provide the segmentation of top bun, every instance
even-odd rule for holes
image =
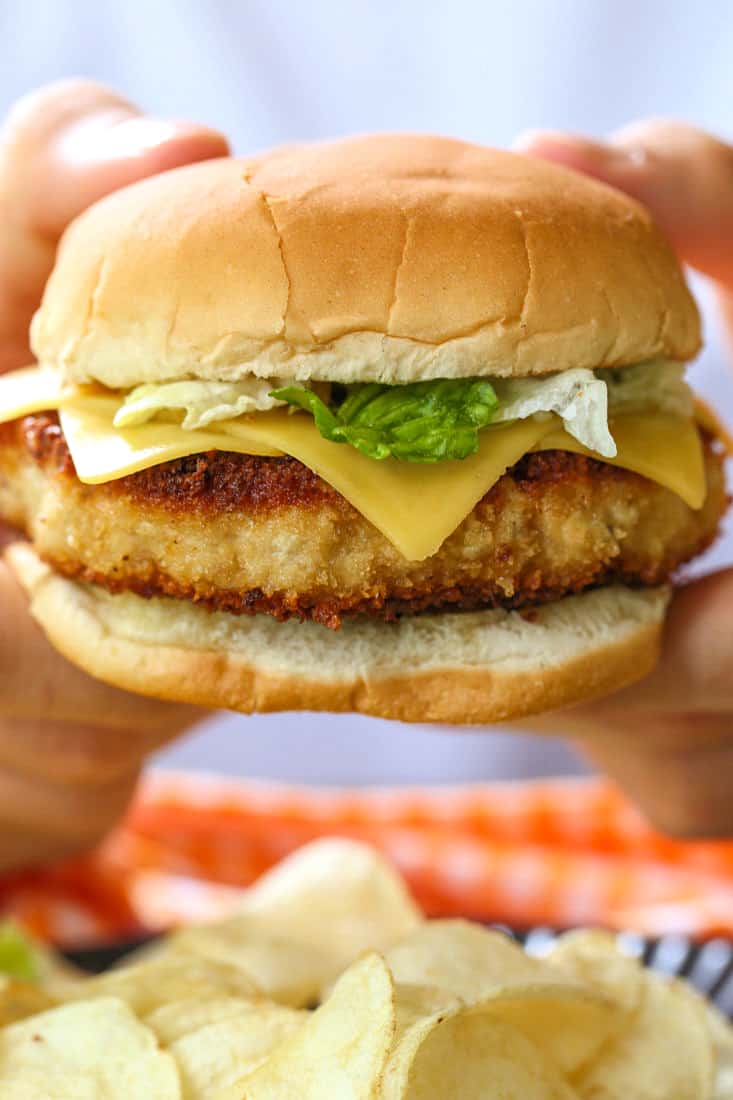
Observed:
[[[560,167],[514,154],[431,136],[378,135],[279,150],[251,159],[221,159],[171,171],[117,192],[89,209],[67,229],[32,330],[32,346],[39,361],[58,367],[69,381],[97,381],[114,388],[180,378],[235,379],[249,372],[279,378],[403,382],[424,378],[483,375],[522,376],[573,368],[624,365],[660,357],[688,359],[699,349],[699,318],[675,256],[646,211],[625,195]]]

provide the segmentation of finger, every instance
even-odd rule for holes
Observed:
[[[153,119],[142,116],[137,108],[110,90],[89,81],[64,81],[28,95],[11,110],[0,136],[0,296],[0,370],[24,364],[30,356],[27,340],[28,326],[53,263],[56,244],[66,225],[89,205],[111,191],[163,170],[227,154],[229,146],[222,134],[192,122]]]
[[[683,715],[696,715],[699,737],[708,736],[715,741],[724,732],[733,737],[733,723],[728,722],[733,712],[733,631],[729,628],[733,617],[733,569],[727,569],[676,589],[666,618],[661,658],[653,673],[638,683],[595,702],[561,710],[523,720],[521,727],[572,736],[601,733],[610,728],[624,731],[624,716],[638,715],[640,725],[633,736],[644,737],[644,730],[659,740],[667,729],[675,736],[669,719]]]
[[[107,784],[128,774],[131,768],[140,766],[144,759],[187,728],[178,718],[178,712],[174,710],[175,720],[151,729],[135,724],[129,713],[123,715],[123,725],[115,728],[108,725],[41,719],[0,719],[0,770],[10,770],[24,776],[54,783],[88,787]],[[186,725],[190,725],[190,716],[185,713]]]
[[[667,618],[662,657],[655,671],[641,682],[594,703],[558,711],[519,723],[521,728],[579,739],[577,744],[599,768],[612,777],[659,828],[683,836],[733,836],[733,632],[729,629],[733,607],[733,570],[726,570],[683,587],[676,592]]]
[[[634,707],[632,689],[602,702],[542,716],[539,721],[526,720],[519,725],[523,728],[577,739],[575,746],[597,769],[614,780],[651,822],[664,833],[689,838],[733,836],[733,723],[730,713],[710,715],[686,710],[673,714]],[[632,697],[632,704],[625,706],[616,701],[627,695]]]
[[[597,705],[599,711],[620,709],[667,715],[690,713],[707,716],[714,722],[718,719],[727,719],[733,712],[733,569],[726,569],[679,588],[675,593],[666,618],[662,658],[653,673],[644,680]]]
[[[0,848],[0,874],[28,869],[55,862],[61,859],[78,854],[93,847],[97,838],[92,837],[79,842],[71,842],[67,839],[49,834],[42,829],[34,829],[27,825],[8,824],[0,806],[0,834],[2,841]]]
[[[124,732],[124,737],[115,741],[119,747],[127,746],[129,759],[139,758],[152,745],[157,745],[189,728],[204,716],[198,708],[161,702],[125,692],[93,679],[67,661],[52,647],[29,614],[26,596],[8,568],[0,562],[0,757],[2,753],[2,742],[22,736],[21,729],[12,723],[27,723],[28,734],[41,714],[46,723],[92,728],[100,742],[104,731]],[[79,752],[83,757],[86,734],[81,731]],[[111,732],[107,746],[112,754],[113,739]],[[56,736],[49,724],[49,742]],[[15,751],[24,752],[19,745]]]
[[[632,124],[616,132],[607,143],[557,132],[532,132],[520,136],[514,146],[519,151],[562,164],[608,183],[630,194],[650,209],[683,260],[729,288],[733,288],[733,147],[692,126],[670,121],[645,121]]]
[[[3,138],[6,161],[3,169],[4,191],[13,202],[17,217],[43,236],[57,238],[71,219],[106,193],[172,167],[228,154],[228,144],[223,134],[196,123],[145,117],[135,106],[111,90],[90,81],[73,80],[51,85],[22,99],[12,108],[5,125]]]
[[[693,716],[667,720],[659,738],[640,721],[634,725],[626,724],[582,744],[583,751],[598,768],[613,778],[656,827],[666,833],[687,838],[719,838],[733,836],[733,737],[730,718],[709,721]]]
[[[109,831],[123,815],[131,799],[137,778],[137,772],[133,770],[107,784],[84,788],[32,779],[8,769],[0,769],[0,870],[5,870],[90,848]],[[34,838],[32,847],[23,839]]]

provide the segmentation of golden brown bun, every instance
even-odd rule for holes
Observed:
[[[600,696],[648,675],[657,660],[668,593],[666,589],[633,590],[619,586],[591,591],[538,609],[530,622],[515,612],[498,611],[413,617],[392,625],[370,620],[346,623],[338,633],[312,623],[278,623],[267,617],[248,618],[208,612],[185,601],[118,595],[61,578],[24,543],[7,550],[8,561],[30,595],[32,613],[60,652],[93,676],[125,689],[159,698],[243,711],[351,711],[409,722],[481,724],[508,720]]]
[[[658,357],[688,359],[699,349],[699,318],[676,259],[647,212],[631,199],[599,183],[538,160],[431,136],[377,135],[277,151],[251,160],[219,160],[175,170],[118,192],[93,207],[68,228],[32,330],[32,345],[39,360],[59,366],[67,378],[127,388],[142,382],[191,377],[234,379],[249,371],[265,376],[398,382],[434,377],[538,374],[570,368],[628,364]]]

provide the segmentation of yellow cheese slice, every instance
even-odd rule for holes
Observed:
[[[690,507],[697,509],[702,506],[707,492],[703,449],[698,428],[694,420],[663,413],[644,413],[612,418],[609,427],[617,445],[618,452],[615,458],[602,458],[603,462],[630,470],[662,485],[679,495]],[[561,428],[545,435],[535,450],[555,449],[569,451],[599,459],[598,455],[586,448]]]
[[[62,391],[53,376],[36,368],[30,368],[0,377],[0,423],[49,408],[59,408],[62,425],[80,480],[93,484],[112,480],[167,461],[210,450],[266,455],[290,454],[301,461],[334,487],[409,560],[421,560],[435,553],[506,470],[531,449],[561,449],[596,457],[563,430],[557,418],[522,421],[481,432],[479,453],[465,460],[431,465],[372,460],[350,447],[324,441],[309,417],[280,410],[218,423],[203,431],[186,431],[176,424],[159,421],[124,430],[115,429],[112,422],[122,396]],[[703,455],[699,434],[694,421],[657,413],[628,415],[614,419],[610,426],[618,446],[617,458],[605,461],[634,471],[673,490],[693,508],[701,507],[706,491]]]
[[[37,367],[28,367],[0,375],[0,424],[5,423],[36,412],[58,408],[62,395],[62,387],[57,377],[49,371],[44,371]]]
[[[265,431],[254,426],[241,446],[229,435],[217,430],[185,430],[176,424],[159,421],[150,422],[128,429],[116,429],[112,422],[121,402],[121,397],[94,396],[72,399],[65,402],[59,412],[61,425],[80,480],[91,485],[113,480],[168,461],[212,450],[224,450],[257,455],[281,455],[283,451],[270,445]]]
[[[527,420],[481,432],[478,453],[465,459],[428,464],[403,462],[393,459],[374,461],[348,445],[327,442],[322,438],[310,417],[286,415],[269,438],[288,453],[316,472],[331,485],[380,531],[409,560],[421,560],[434,554],[497,480],[551,429],[551,423]],[[227,421],[225,427],[226,433],[246,446],[250,426],[237,421]]]

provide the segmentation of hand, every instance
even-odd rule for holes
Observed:
[[[57,655],[28,614],[25,598],[8,570],[0,562],[0,871],[35,863],[91,846],[117,820],[129,800],[144,756],[200,719],[199,710],[138,698],[91,679]],[[113,190],[164,169],[228,154],[226,138],[197,124],[149,119],[113,92],[90,82],[71,81],[49,86],[21,100],[12,109],[0,133],[0,372],[29,364],[28,327],[53,263],[57,242],[66,225],[89,204]],[[0,543],[10,534],[0,529]]]
[[[733,569],[684,586],[676,593],[667,622],[662,660],[656,671],[644,681],[602,701],[527,721],[527,727],[586,738],[582,744],[594,762],[618,781],[654,823],[666,832],[689,837],[733,835]],[[580,170],[629,193],[650,209],[682,259],[716,282],[723,310],[733,340],[733,147],[695,128],[677,122],[634,122],[603,143],[557,133],[531,133],[517,140],[518,150]]]

